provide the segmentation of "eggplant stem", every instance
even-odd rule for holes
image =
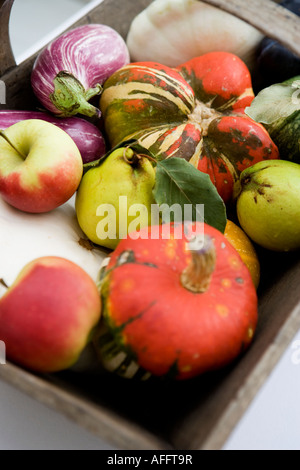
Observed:
[[[101,94],[103,89],[101,85],[99,84],[97,84],[96,87],[88,89],[85,94],[85,97],[87,101],[88,101],[97,95],[99,95]]]
[[[54,79],[54,91],[50,96],[50,98],[57,110],[61,112],[60,117],[69,117],[80,114],[91,117],[101,118],[101,110],[89,103],[89,100],[97,95],[100,95],[102,91],[102,87],[99,83],[96,87],[86,90],[79,80],[71,74],[65,71],[60,71]]]
[[[3,130],[0,130],[0,137],[2,137],[17,153],[24,161],[27,157],[26,155],[25,155],[16,148],[7,136]]]

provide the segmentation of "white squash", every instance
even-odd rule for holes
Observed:
[[[177,66],[193,58],[208,52],[217,51],[226,51],[238,55],[251,69],[254,62],[255,49],[264,36],[249,24],[226,12],[200,1],[194,0],[155,0],[150,5],[134,18],[127,36],[127,45],[132,61],[155,61],[171,67]]]
[[[0,279],[3,279],[8,286],[12,284],[18,274],[27,263],[41,256],[59,256],[70,260],[81,266],[96,282],[103,261],[107,255],[106,251],[96,248],[88,249],[79,242],[86,239],[77,222],[73,197],[69,202],[49,213],[43,214],[30,214],[19,211],[8,205],[0,197]],[[6,289],[0,284],[0,298],[4,293]]]

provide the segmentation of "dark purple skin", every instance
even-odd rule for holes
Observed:
[[[295,54],[278,42],[270,38],[265,37],[259,46],[257,52],[257,65],[252,77],[255,94],[257,94],[260,90],[269,86],[275,83],[281,83],[293,77],[300,75],[300,58]],[[300,0],[284,0],[279,3],[282,6],[299,16],[300,16]]]
[[[93,124],[84,119],[77,117],[61,118],[55,117],[45,112],[40,111],[0,110],[0,129],[3,130],[21,121],[31,119],[38,119],[46,121],[55,125],[65,131],[73,140],[77,146],[81,154],[82,158],[84,164],[97,160],[105,154],[106,150],[106,144],[103,136],[99,129]]]

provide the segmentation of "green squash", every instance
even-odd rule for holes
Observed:
[[[262,124],[268,131],[272,139],[279,149],[280,158],[286,160],[292,161],[296,163],[300,163],[300,76],[296,76],[282,83],[272,85],[262,90],[255,98],[245,112],[249,117]]]

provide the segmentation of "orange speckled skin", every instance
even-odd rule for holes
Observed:
[[[217,188],[220,195],[226,203],[238,196],[240,189],[240,175],[243,170],[262,160],[277,159],[279,155],[276,145],[272,142],[268,133],[262,125],[253,121],[245,115],[239,115],[223,116],[212,121],[208,128],[207,133],[203,140],[203,148],[201,157],[198,164],[198,169],[208,174],[212,182]]]
[[[187,247],[187,240],[183,237],[176,239],[176,233],[181,233],[181,226],[171,230],[175,237],[168,240],[150,238],[133,240],[129,237],[122,240],[113,254],[106,270],[106,276],[103,287],[104,313],[105,320],[111,330],[126,349],[132,352],[140,366],[157,376],[171,375],[180,380],[190,378],[207,371],[217,369],[230,363],[249,346],[253,339],[257,324],[257,295],[250,274],[237,252],[219,231],[205,224],[205,234],[213,238],[216,254],[216,264],[208,290],[203,293],[192,293],[181,284],[181,274],[191,261],[191,255]],[[147,235],[151,229],[142,229],[141,234]]]
[[[11,287],[0,300],[0,339],[5,342],[8,359],[30,369],[40,372],[54,372],[65,369],[74,363],[85,346],[89,337],[90,332],[100,319],[101,309],[101,300],[95,283],[83,269],[72,262],[65,259],[54,257],[36,259],[25,267]]]
[[[227,52],[218,51],[208,53],[190,60],[177,68],[192,87],[198,97],[204,97],[204,102],[208,101],[210,97],[216,97],[227,103],[231,98],[235,98],[231,109],[238,110],[250,105],[254,97],[250,72],[244,62],[235,55]]]

